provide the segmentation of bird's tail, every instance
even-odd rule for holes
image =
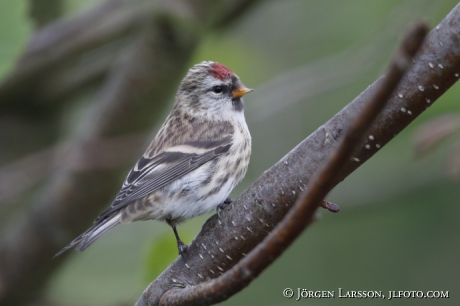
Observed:
[[[75,249],[80,252],[83,251],[93,243],[101,236],[118,224],[120,224],[120,214],[102,220],[95,224],[82,234],[76,238],[72,241],[55,255],[54,258],[60,255],[66,251],[77,245]]]

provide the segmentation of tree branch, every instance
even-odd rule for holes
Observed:
[[[376,91],[385,80],[383,75],[340,112],[301,143],[276,164],[268,170],[239,196],[223,214],[223,218],[219,220],[214,216],[207,221],[198,235],[189,246],[184,256],[180,257],[149,285],[135,305],[158,305],[164,293],[172,288],[183,288],[199,284],[206,280],[215,278],[232,267],[258,244],[282,218],[293,204],[298,193],[306,189],[310,180],[335,147],[338,135],[349,125],[350,119],[374,96]],[[341,181],[375,153],[425,110],[453,84],[458,80],[458,68],[460,64],[460,39],[458,31],[460,24],[460,5],[457,5],[451,12],[427,37],[410,70],[405,76],[390,99],[387,105],[369,129],[367,136],[360,144],[359,148],[343,166],[335,181],[329,182],[334,185]]]
[[[337,148],[332,153],[324,168],[317,174],[309,185],[307,190],[302,193],[288,213],[264,240],[235,266],[222,275],[208,282],[202,283],[196,286],[189,286],[183,289],[176,289],[167,291],[160,300],[160,305],[211,305],[225,300],[244,288],[276,259],[282,254],[313,220],[314,214],[322,201],[334,186],[334,182],[342,167],[351,156],[370,125],[383,108],[386,103],[410,65],[411,60],[420,46],[428,30],[424,24],[417,24],[406,36],[399,51],[393,60],[385,76],[384,81],[380,83],[371,97],[357,117],[352,120]]]

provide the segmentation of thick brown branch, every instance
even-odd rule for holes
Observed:
[[[138,301],[137,305],[157,305],[165,292],[175,287],[182,288],[199,284],[206,280],[216,278],[219,274],[228,270],[255,247],[282,218],[293,204],[298,193],[306,189],[310,180],[335,147],[338,134],[349,126],[350,118],[354,117],[374,95],[376,90],[385,79],[381,77],[341,111],[301,143],[245,190],[222,215],[221,221],[214,217],[208,220],[194,241],[190,244],[184,257],[178,259],[150,284]],[[460,39],[458,31],[460,24],[460,5],[457,5],[447,17],[433,30],[429,33],[409,72],[405,76],[381,113],[371,126],[365,139],[354,153],[352,158],[346,162],[333,184],[338,183],[374,154],[426,109],[450,87],[458,78],[460,62]]]
[[[348,160],[370,125],[383,108],[385,104],[407,70],[412,59],[422,42],[427,32],[427,26],[418,23],[408,34],[404,40],[398,55],[396,55],[388,71],[376,91],[360,113],[351,123],[350,127],[346,131],[343,139],[324,167],[312,181],[308,190],[303,192],[292,208],[285,217],[263,241],[234,267],[222,275],[208,282],[184,288],[167,291],[160,301],[160,305],[211,305],[225,300],[244,288],[277,258],[281,255],[312,221],[315,212],[324,198],[334,186],[334,182],[343,165]]]

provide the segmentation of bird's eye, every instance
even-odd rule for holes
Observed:
[[[213,86],[212,89],[213,92],[216,93],[222,93],[223,89],[223,87],[221,86]]]

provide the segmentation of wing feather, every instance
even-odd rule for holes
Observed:
[[[174,151],[174,146],[150,159],[143,157],[139,160],[134,168],[130,172],[122,187],[111,206],[96,219],[95,224],[101,220],[131,203],[169,184],[175,180],[187,174],[220,155],[228,152],[231,146],[232,138],[229,136],[219,141],[205,142],[200,142],[186,143],[187,151]],[[198,153],[192,153],[194,147]],[[179,146],[182,150],[184,145]]]

